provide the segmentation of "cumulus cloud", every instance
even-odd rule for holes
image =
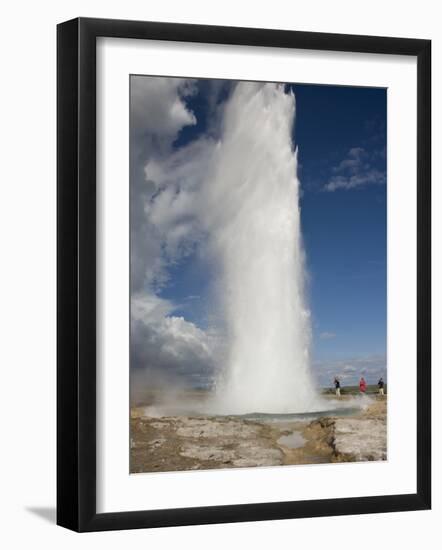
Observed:
[[[352,189],[374,184],[381,185],[386,183],[386,171],[378,169],[375,165],[376,159],[380,156],[380,152],[376,151],[369,153],[362,147],[354,147],[349,150],[347,156],[337,165],[332,170],[333,174],[329,181],[323,188],[325,191],[332,192],[341,189],[345,190]]]
[[[194,94],[196,90],[196,85],[194,81],[186,79],[170,78],[153,78],[132,76],[130,85],[131,105],[131,132],[153,135],[160,139],[166,137],[174,138],[179,131],[186,125],[192,125],[196,123],[195,115],[187,108],[184,98]]]
[[[201,238],[201,230],[196,220],[196,201],[215,143],[206,133],[204,138],[192,140],[189,144],[176,148],[174,143],[183,128],[197,124],[196,115],[187,107],[187,99],[198,91],[195,80],[132,76],[131,81],[130,145],[131,271],[131,371],[133,380],[151,386],[157,383],[177,385],[179,380],[199,385],[210,384],[215,367],[214,357],[219,338],[213,331],[203,329],[175,313],[181,305],[160,297],[160,291],[168,284],[170,267],[175,265],[192,252]],[[218,110],[217,99],[223,86],[212,86],[214,93],[208,108]]]
[[[145,180],[152,183],[155,189],[152,200],[147,201],[144,206],[144,214],[154,227],[158,237],[163,242],[163,259],[172,262],[184,257],[193,251],[195,244],[201,240],[201,233],[202,229],[198,222],[198,213],[201,208],[201,202],[200,193],[203,182],[207,177],[215,146],[214,140],[205,137],[193,141],[189,144],[169,153],[168,158],[151,158],[144,167]]]
[[[185,98],[195,92],[195,82],[184,79],[154,78],[132,76],[130,90],[130,192],[131,242],[131,291],[136,292],[143,288],[155,286],[160,287],[167,281],[167,272],[161,250],[162,242],[154,223],[146,214],[145,209],[157,190],[154,182],[145,177],[145,166],[148,161],[154,162],[168,155],[179,132],[186,126],[196,124],[195,115],[186,107]]]
[[[156,297],[151,294],[144,293],[132,297],[131,312],[131,366],[136,369],[141,368],[153,371],[165,371],[171,376],[182,373],[190,374],[209,375],[212,364],[212,344],[210,335],[182,317],[172,315],[174,306],[166,300]]]

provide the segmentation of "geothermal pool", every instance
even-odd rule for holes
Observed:
[[[216,415],[176,414],[177,411],[156,410],[152,407],[134,407],[131,412],[131,473],[204,469],[327,463],[335,462],[385,460],[387,455],[386,400],[374,399],[366,409],[346,407],[332,410],[330,415],[325,415],[326,411],[311,413],[308,417],[304,414],[262,414],[222,416]]]

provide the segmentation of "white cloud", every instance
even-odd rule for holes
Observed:
[[[357,356],[327,361],[316,361],[313,366],[320,385],[325,386],[329,386],[336,375],[340,378],[348,385],[352,385],[357,383],[361,375],[365,377],[368,383],[376,383],[381,376],[386,378],[387,370],[386,357],[384,354],[374,355]]]
[[[348,190],[374,184],[381,185],[386,183],[386,175],[385,171],[375,168],[373,164],[373,159],[379,154],[376,151],[370,154],[364,149],[360,147],[355,147],[350,149],[346,157],[336,166],[332,170],[334,174],[323,188],[326,191],[332,192],[341,189]]]
[[[182,316],[174,316],[173,312],[176,306],[167,301],[150,294],[143,293],[132,296],[131,303],[131,367],[137,370],[141,369],[154,374],[161,373],[169,379],[178,377],[182,374],[188,375],[197,374],[210,378],[214,368],[214,348],[217,343],[216,336],[197,327],[194,323],[187,321]]]
[[[356,372],[357,368],[351,365],[345,365],[342,370],[346,373],[351,373]]]
[[[184,79],[145,77],[132,77],[131,84],[131,367],[145,386],[160,380],[177,383],[179,377],[183,381],[195,377],[200,380],[210,381],[214,368],[214,348],[218,343],[217,335],[202,329],[174,313],[180,305],[158,296],[158,291],[167,284],[169,267],[191,252],[200,238],[195,218],[195,195],[205,173],[205,163],[213,144],[200,139],[175,151],[173,144],[183,127],[196,124],[195,115],[187,108],[185,98],[195,92],[195,82]],[[141,372],[149,375],[140,378]]]
[[[197,123],[195,116],[186,106],[185,98],[194,93],[196,89],[195,81],[184,79],[133,76],[131,80],[131,141],[130,145],[131,183],[131,285],[132,291],[137,292],[147,287],[158,288],[164,285],[168,278],[167,269],[167,259],[163,253],[163,232],[169,227],[161,228],[147,211],[162,182],[155,170],[156,165],[160,174],[162,160],[168,157],[172,150],[172,145],[183,127]],[[170,233],[171,241],[168,248],[171,257],[179,251],[174,242],[187,230],[180,221],[181,227]],[[153,177],[146,178],[145,168],[148,163],[153,171]],[[166,197],[161,197],[164,203]]]
[[[346,170],[353,170],[359,167],[361,157],[364,153],[364,148],[356,147],[349,150],[347,158],[341,161],[338,165],[333,168],[333,172],[338,173],[342,172]]]
[[[146,320],[157,322],[174,311],[174,305],[169,301],[159,297],[152,293],[143,293],[132,294],[131,301],[131,316],[132,320],[146,322]]]
[[[131,130],[143,133],[147,132],[159,136],[175,136],[184,126],[196,124],[196,119],[193,113],[187,108],[182,98],[193,94],[195,90],[195,85],[192,81],[185,79],[136,77],[131,77]]]

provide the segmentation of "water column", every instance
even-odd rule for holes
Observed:
[[[299,184],[297,177],[297,155],[293,148],[292,136],[295,113],[295,97],[280,84],[238,83],[225,108],[221,140],[216,149],[214,174],[204,190],[210,216],[205,221],[210,237],[210,247],[217,264],[217,296],[227,340],[227,347],[221,377],[217,384],[217,406],[225,414],[259,412],[279,413],[311,411],[318,399],[311,376],[309,355],[311,334],[310,317],[305,295],[305,266],[300,223]]]

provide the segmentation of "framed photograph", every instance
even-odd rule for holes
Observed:
[[[58,25],[58,244],[57,523],[77,532],[430,509],[431,503],[431,349],[430,334],[431,44],[429,40],[81,18]]]

